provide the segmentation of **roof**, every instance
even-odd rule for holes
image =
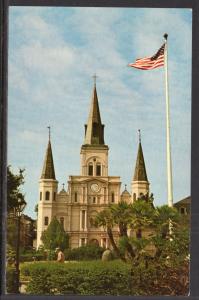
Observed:
[[[145,165],[145,163],[143,153],[141,142],[139,142],[137,158],[136,163],[134,174],[133,181],[148,181],[147,176]]]
[[[54,179],[54,180],[56,179],[55,174],[53,159],[51,144],[50,140],[49,140],[46,152],[43,168],[41,176],[41,179]]]
[[[191,196],[189,196],[187,197],[182,199],[175,203],[174,202],[174,206],[182,205],[185,204],[189,204],[190,206],[191,200]]]
[[[128,191],[126,187],[126,186],[125,184],[125,188],[121,195],[122,196],[131,196],[131,195]]]
[[[84,145],[104,145],[104,126],[101,122],[101,118],[100,113],[98,99],[96,87],[96,85],[94,85],[92,97],[91,101],[91,105],[88,119],[87,123],[85,126],[85,136]]]

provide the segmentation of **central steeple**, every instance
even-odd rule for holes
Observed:
[[[98,99],[96,86],[96,82],[94,82],[94,84],[91,102],[90,110],[88,120],[86,125],[85,126],[85,134],[84,145],[104,145],[104,126],[101,121]]]
[[[96,76],[94,76],[94,84],[91,101],[90,109],[87,123],[85,126],[85,133],[84,142],[81,148],[81,175],[86,176],[108,176],[108,151],[109,149],[107,145],[105,145],[104,138],[104,126],[101,121],[100,111],[99,106],[96,85]]]

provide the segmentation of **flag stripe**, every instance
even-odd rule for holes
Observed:
[[[136,59],[135,63],[131,63],[127,66],[133,67],[139,69],[145,70],[149,70],[154,69],[159,67],[164,66],[164,56],[165,44],[163,44],[160,48],[156,53],[156,54],[151,57],[147,57],[141,58]]]

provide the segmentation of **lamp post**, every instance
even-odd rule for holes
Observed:
[[[19,258],[20,240],[20,226],[21,216],[24,209],[26,205],[26,201],[22,198],[18,198],[17,206],[15,206],[15,215],[17,219],[17,237],[16,254],[16,261],[15,265],[16,269],[16,293],[20,293],[19,286],[20,288],[20,277],[19,262]]]

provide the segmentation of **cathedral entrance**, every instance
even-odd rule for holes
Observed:
[[[91,239],[89,242],[90,245],[94,245],[99,246],[99,241],[96,239]]]

